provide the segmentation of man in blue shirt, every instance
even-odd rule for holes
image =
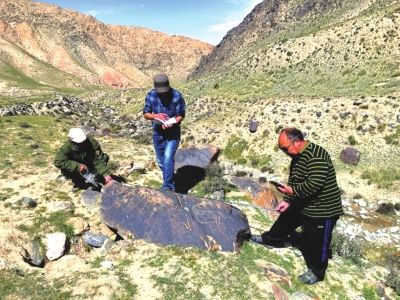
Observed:
[[[163,173],[163,184],[161,189],[175,191],[174,180],[174,157],[180,141],[180,124],[185,116],[185,102],[181,93],[169,86],[169,80],[166,74],[159,74],[153,78],[154,88],[147,95],[145,99],[145,105],[143,111],[144,118],[152,121],[153,131],[153,143],[158,164]]]

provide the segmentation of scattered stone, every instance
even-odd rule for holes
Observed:
[[[21,199],[17,201],[17,204],[21,206],[21,207],[28,208],[35,208],[37,205],[37,201],[35,199],[28,197],[22,197]]]
[[[397,117],[397,122],[399,122],[400,124],[400,114],[398,114]]]
[[[399,202],[395,204],[394,207],[395,210],[400,211],[400,202]]]
[[[289,300],[289,294],[284,290],[277,285],[275,284],[273,284],[272,287],[273,295],[275,300]]]
[[[39,242],[35,240],[30,243],[29,249],[23,248],[22,247],[22,251],[21,255],[23,256],[23,260],[27,263],[33,266],[39,267],[43,267],[45,263],[45,255],[44,250],[42,246]]]
[[[391,215],[395,214],[395,209],[393,204],[389,203],[383,203],[382,202],[376,210],[376,212],[377,212],[381,214],[387,215]]]
[[[74,235],[80,235],[84,232],[89,230],[90,229],[90,225],[83,219],[79,217],[72,217],[74,218],[70,218],[67,222],[67,224],[72,226],[74,230]]]
[[[269,136],[270,132],[268,129],[265,129],[263,132],[263,136],[264,138]]]
[[[280,284],[289,286],[291,285],[291,281],[289,275],[286,270],[276,265],[271,263],[264,267],[264,273],[268,279],[272,282],[275,282]]]
[[[356,149],[352,147],[346,147],[345,150],[344,148],[340,154],[340,159],[345,163],[352,165],[357,165],[360,159],[360,157],[361,153]]]
[[[83,202],[85,207],[89,210],[92,210],[98,207],[99,207],[99,205],[101,197],[101,193],[97,191],[95,191],[91,188],[89,188],[81,193],[81,198]]]
[[[212,193],[210,198],[214,200],[216,200],[223,201],[225,198],[225,191],[223,190],[219,190],[221,191],[216,191]]]
[[[51,261],[55,260],[59,258],[64,254],[66,242],[66,237],[65,233],[61,232],[56,232],[54,233],[46,234],[46,247],[47,245],[46,257]]]
[[[349,114],[349,112],[340,112],[339,115],[340,118],[343,119],[347,118]]]
[[[105,240],[105,241],[101,247],[101,248],[105,253],[109,253],[107,252],[113,247],[115,243],[112,239],[109,238]]]
[[[367,205],[366,201],[363,199],[354,199],[354,204],[355,202],[358,206],[362,207],[366,207]]]
[[[248,173],[246,171],[238,170],[237,172],[236,170],[235,176],[238,177],[243,177],[248,176]]]
[[[267,182],[267,181],[266,177],[261,176],[260,178],[259,176],[258,183],[262,184]]]
[[[90,232],[85,232],[82,236],[83,241],[88,244],[94,247],[101,247],[108,238],[107,236],[101,234],[97,234]]]
[[[362,104],[363,104],[363,100],[362,99],[358,99],[354,101],[353,104],[353,105],[358,106]]]
[[[6,269],[6,268],[8,265],[7,261],[5,259],[1,258],[0,259],[0,270]]]
[[[249,120],[249,130],[251,133],[255,133],[257,130],[259,123],[259,121],[253,120]]]
[[[322,113],[319,111],[315,113],[317,114],[316,115],[318,118],[321,117]]]
[[[47,203],[47,211],[50,212],[58,212],[62,211],[68,213],[73,213],[75,209],[75,207],[73,203],[72,202],[62,201],[59,201],[55,202],[51,202]]]
[[[241,191],[244,192],[249,193],[253,196],[254,196],[261,191],[261,189],[260,184],[256,181],[250,178],[240,177],[232,177],[229,181]]]
[[[312,297],[305,294],[303,292],[297,291],[290,295],[290,299],[293,300],[318,300],[319,298]]]
[[[106,261],[102,261],[100,264],[101,267],[107,269],[112,269],[113,267],[113,263],[111,261],[105,260]]]

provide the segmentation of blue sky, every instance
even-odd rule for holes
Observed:
[[[173,1],[163,0],[84,0],[80,1],[66,0],[42,0],[38,2],[51,3],[61,7],[76,10],[83,13],[92,15],[98,20],[107,24],[138,26],[160,31],[169,34],[174,34],[181,35],[202,40],[214,45],[219,43],[227,31],[239,24],[243,19],[261,0],[199,0],[195,1],[185,0],[177,0]]]

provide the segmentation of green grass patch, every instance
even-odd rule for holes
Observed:
[[[223,151],[223,155],[227,158],[231,160],[235,160],[236,161],[242,158],[243,158],[242,155],[244,151],[248,146],[248,145],[247,141],[237,136],[233,136],[231,137],[230,137],[224,150]]]
[[[73,237],[74,233],[74,229],[72,225],[67,224],[67,222],[72,216],[72,214],[67,212],[61,211],[57,211],[59,212],[55,212],[48,214],[37,214],[34,218],[32,225],[28,225],[24,224],[18,226],[19,230],[29,233],[33,237],[37,237],[50,232],[56,232],[54,231],[64,232],[68,238]]]
[[[378,169],[369,169],[365,170],[362,174],[362,178],[367,180],[371,183],[377,184],[379,188],[388,188],[392,187],[395,182],[400,180],[400,169],[398,168],[384,168],[380,169],[376,168]]]
[[[385,136],[384,138],[387,144],[392,145],[399,145],[400,141],[400,126],[397,126],[395,132],[391,134]]]
[[[54,281],[52,284],[48,283],[45,279],[39,272],[27,273],[22,276],[14,270],[4,270],[0,270],[0,299],[14,299],[47,300],[59,299],[57,300],[70,299],[72,295],[72,291],[64,291],[64,288],[69,285],[63,279]]]
[[[12,168],[17,173],[26,167],[30,168],[42,168],[52,165],[55,153],[58,148],[56,145],[61,145],[66,138],[66,131],[72,124],[70,120],[58,119],[48,116],[15,116],[11,117],[2,117],[2,122],[0,124],[0,134],[3,138],[0,148],[0,155],[2,158],[0,165],[0,171],[7,171]]]

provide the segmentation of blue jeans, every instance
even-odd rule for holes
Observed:
[[[153,143],[155,151],[158,164],[163,174],[163,184],[161,188],[164,189],[173,191],[175,190],[174,181],[174,164],[175,162],[174,157],[180,141],[180,139],[167,138],[157,133],[154,133],[153,138]]]

